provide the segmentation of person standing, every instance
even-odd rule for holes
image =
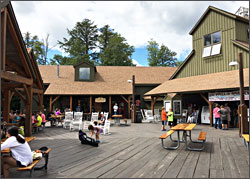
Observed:
[[[116,115],[118,114],[118,106],[116,102],[114,106],[113,105],[114,115]]]
[[[168,125],[170,126],[170,130],[174,125],[173,116],[172,108],[169,108],[169,112],[167,113],[168,119]]]
[[[40,115],[42,119],[42,126],[45,127],[46,122],[46,118],[45,114],[41,111],[40,110]]]
[[[227,111],[227,117],[228,125],[228,129],[230,127],[231,119],[231,110],[229,106],[228,107],[228,103],[225,103],[225,105],[224,109],[228,110]]]
[[[162,119],[162,131],[166,131],[166,128],[165,128],[167,120],[167,115],[165,109],[165,107],[162,107],[161,115]]]
[[[228,130],[228,110],[223,107],[225,106],[221,105],[220,112],[220,116],[222,123],[222,129],[224,130]]]
[[[217,124],[218,122],[218,126],[221,130],[221,125],[220,112],[219,114],[220,109],[218,104],[216,104],[216,106],[213,111],[213,113],[215,117],[215,129],[217,129]]]

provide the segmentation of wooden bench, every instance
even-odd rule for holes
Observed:
[[[169,136],[173,134],[175,131],[173,130],[171,130],[169,131],[161,136],[160,135],[160,139],[165,139]]]
[[[41,162],[42,158],[41,159],[33,160],[32,164],[31,164],[26,167],[20,167],[16,170],[19,171],[30,171],[30,177],[33,178],[34,169],[35,170],[39,170],[45,168],[45,170],[47,170],[47,166],[48,162],[49,152],[51,151],[50,147],[48,150],[43,153],[43,158],[45,158],[45,163],[42,167],[38,167],[36,169],[35,167],[39,162],[40,160]]]
[[[206,141],[206,134],[208,133],[204,132],[200,132],[198,139],[200,141]]]

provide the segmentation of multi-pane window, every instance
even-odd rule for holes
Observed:
[[[90,80],[90,68],[85,68],[81,67],[80,69],[79,67],[79,80]]]
[[[208,34],[204,36],[204,46],[203,53],[202,57],[206,57],[219,54],[221,53],[221,31],[217,32],[211,34]]]

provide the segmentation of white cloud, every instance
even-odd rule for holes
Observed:
[[[129,44],[137,48],[145,46],[148,40],[152,38],[160,44],[164,44],[177,53],[177,58],[179,58],[181,53],[192,48],[192,38],[188,33],[204,12],[209,5],[217,7],[230,12],[235,13],[240,6],[249,7],[249,1],[188,1],[184,2],[178,1],[109,1],[97,1],[99,2],[88,1],[13,1],[12,4],[22,33],[29,31],[34,35],[38,35],[40,37],[45,37],[48,32],[50,35],[50,44],[53,46],[64,37],[68,37],[66,29],[72,29],[77,22],[87,18],[93,21],[99,27],[109,24],[116,31],[126,38]],[[55,49],[59,49],[58,45]]]
[[[144,66],[142,65],[137,61],[134,59],[132,59],[132,63],[137,66]]]

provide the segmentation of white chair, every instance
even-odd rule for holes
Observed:
[[[160,113],[159,109],[154,109],[154,118],[158,121],[162,120],[161,119]]]
[[[83,130],[86,131],[88,130],[88,126],[90,125],[94,125],[93,124],[91,121],[87,121],[85,120],[83,124]]]
[[[76,129],[75,128],[79,130],[83,129],[82,128],[82,117],[83,113],[81,112],[74,112],[74,118],[71,123],[70,126],[70,130],[74,129],[72,130]]]
[[[199,113],[199,110],[196,110],[196,114],[193,119],[193,123],[196,123],[197,125]]]
[[[141,109],[141,113],[143,118],[142,122],[145,123],[143,122],[147,123],[145,122],[150,122],[150,120],[144,115],[143,111],[146,111]]]
[[[155,119],[152,113],[152,110],[147,110],[146,115],[145,113],[146,119],[147,119],[151,122],[155,122]]]
[[[92,112],[91,118],[91,122],[98,121],[99,112]]]
[[[110,124],[111,124],[110,120],[105,120],[104,126],[98,126],[101,127],[103,129],[103,133],[104,135],[108,134],[112,134],[110,132]]]
[[[105,120],[109,120],[108,119],[109,112],[104,112],[104,113]]]
[[[70,125],[73,119],[73,112],[65,112],[65,118],[63,124],[63,128],[71,127],[70,126]]]

